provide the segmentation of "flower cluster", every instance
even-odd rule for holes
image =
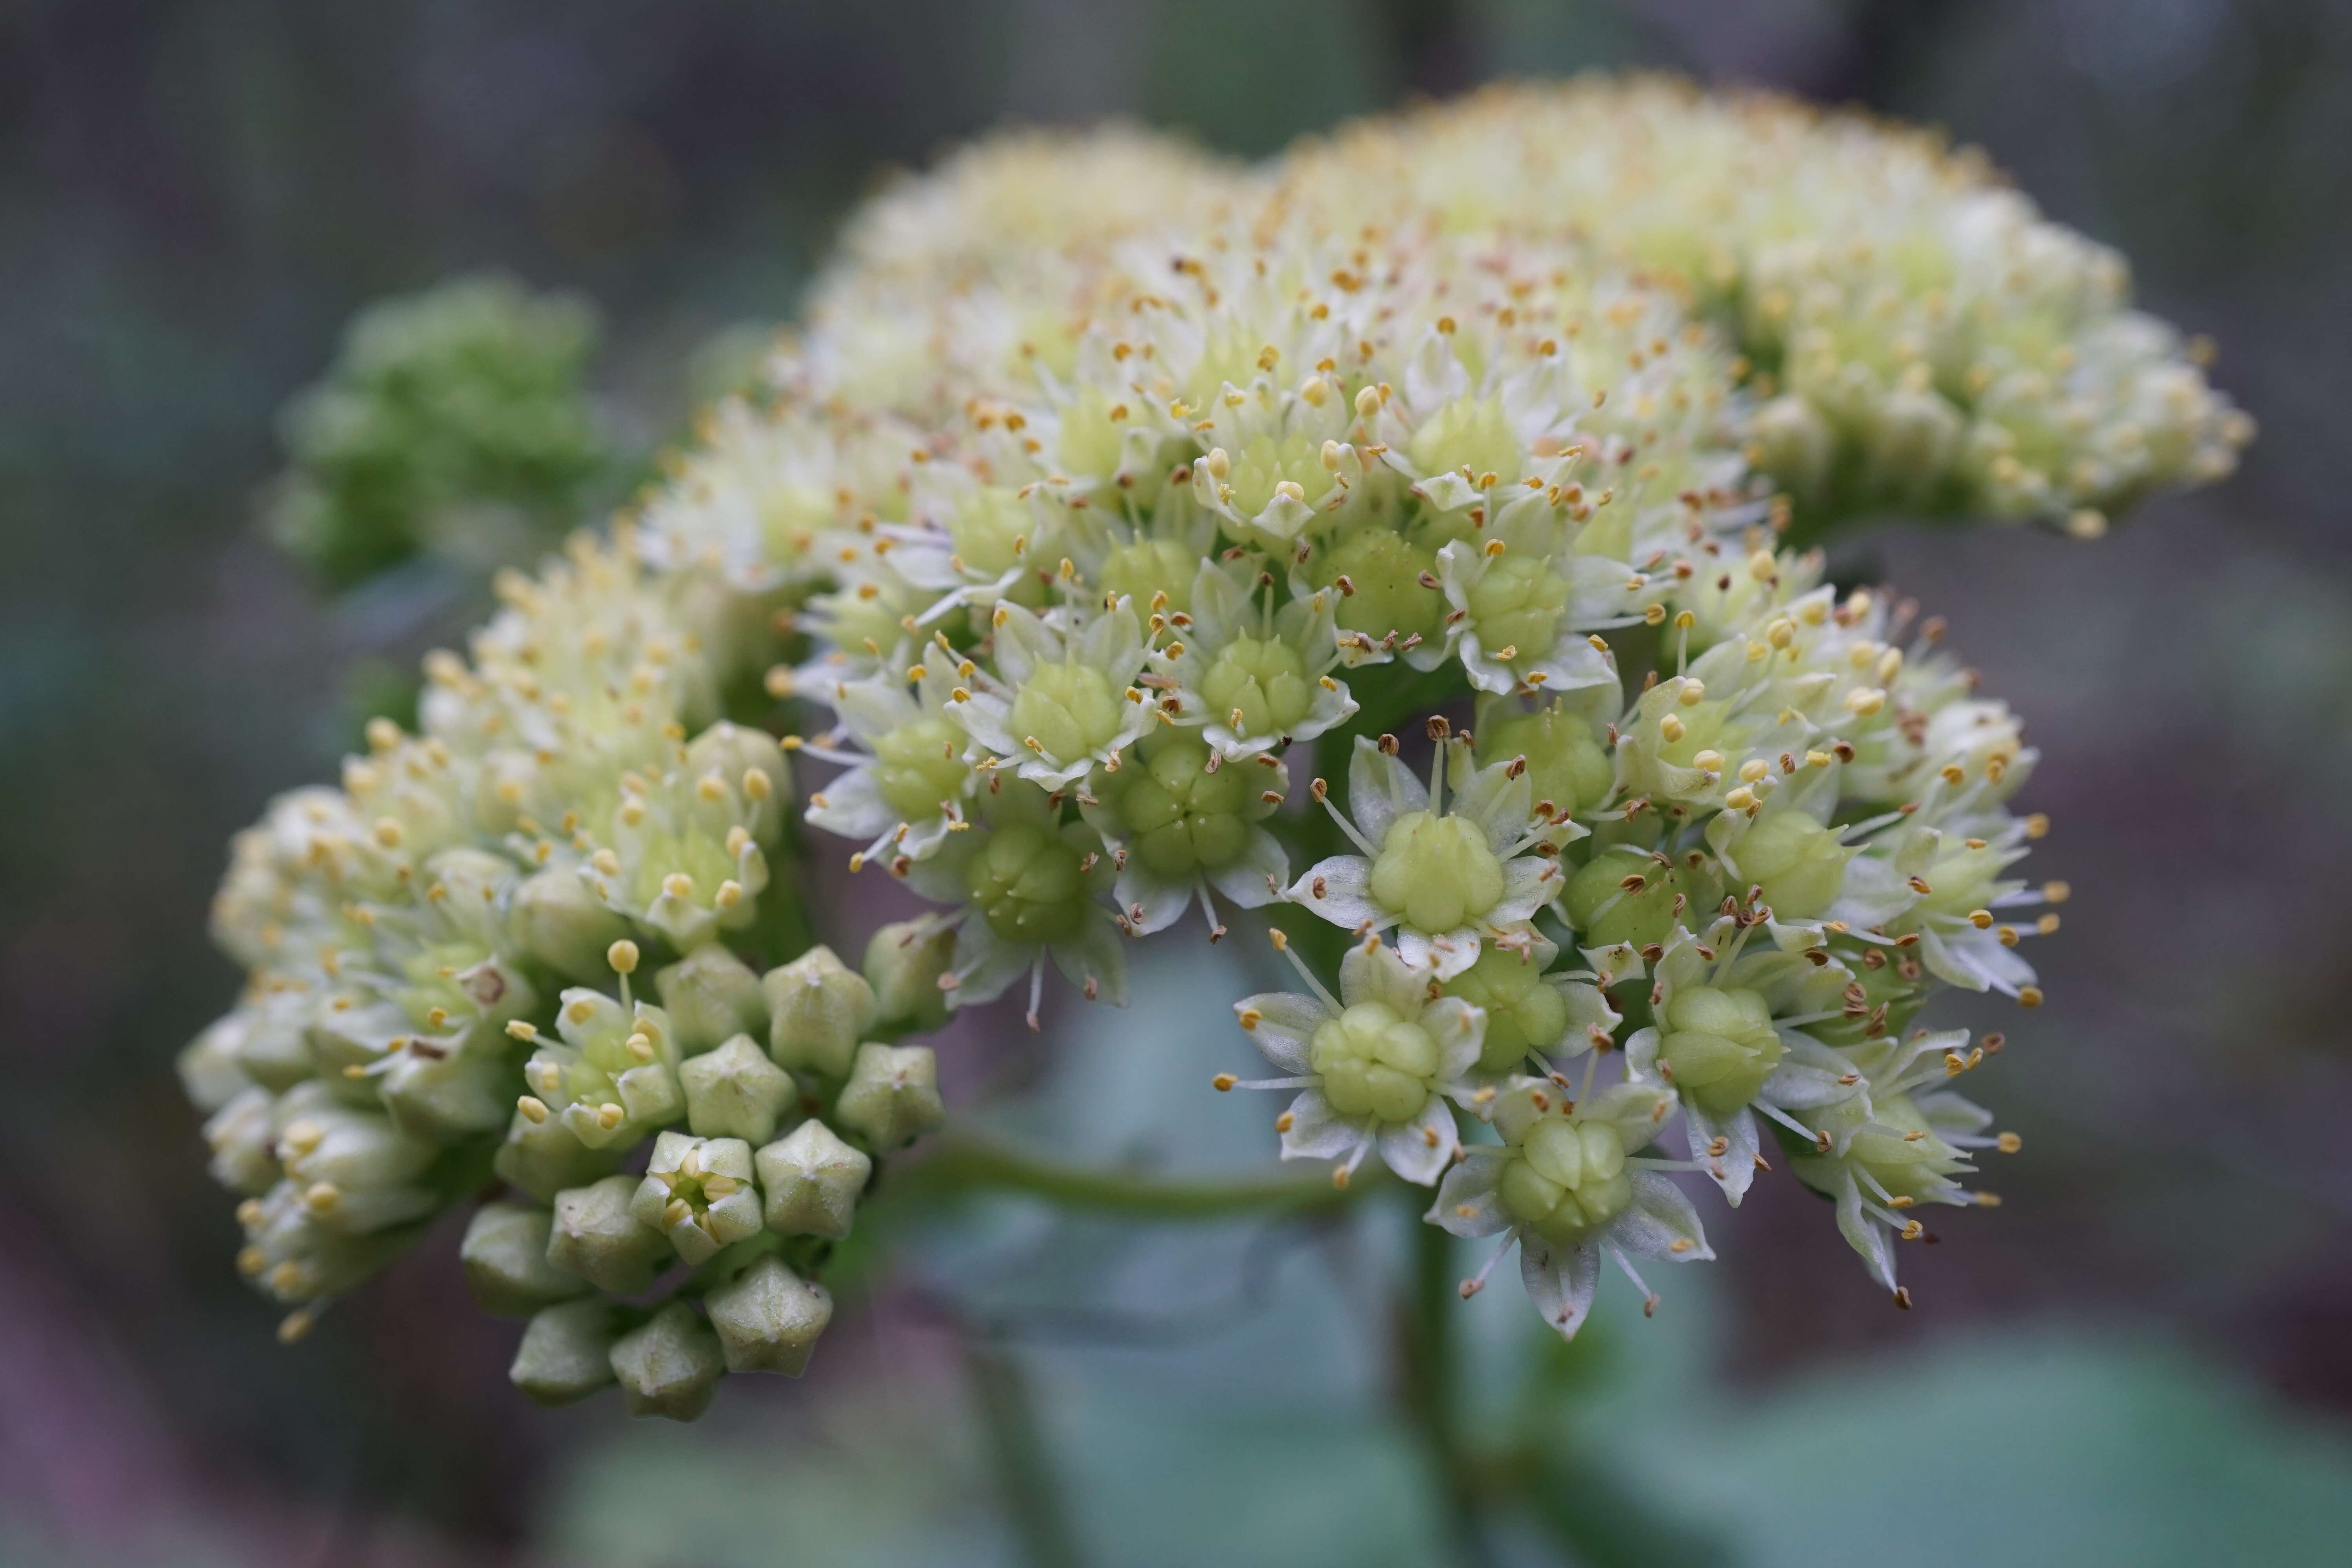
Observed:
[[[2034,754],[1910,605],[1875,589],[1838,594],[1783,536],[1794,519],[1898,502],[1998,513],[2115,508],[2152,484],[2213,478],[2242,433],[2157,327],[2121,310],[2118,265],[1911,136],[1638,82],[1521,90],[1360,128],[1265,170],[1240,171],[1139,136],[1012,138],[887,195],[866,216],[763,400],[724,403],[614,535],[523,581],[465,659],[436,657],[415,737],[382,724],[337,790],[297,791],[237,842],[215,928],[253,975],[245,1001],[183,1058],[224,1183],[247,1195],[245,1270],[306,1323],[446,1210],[496,1182],[464,1247],[483,1305],[530,1317],[514,1380],[549,1400],[620,1382],[634,1410],[691,1416],[722,1369],[798,1371],[831,1309],[817,1275],[879,1163],[941,1118],[931,1053],[897,1041],[1010,992],[1035,1028],[1050,973],[1092,1001],[1121,1002],[1130,940],[1266,921],[1305,986],[1238,1002],[1239,1025],[1277,1071],[1281,1153],[1436,1188],[1429,1223],[1514,1244],[1540,1315],[1563,1334],[1584,1321],[1604,1265],[1709,1258],[1692,1190],[1737,1202],[1776,1163],[1833,1201],[1839,1227],[1898,1301],[1895,1243],[1924,1235],[1919,1205],[1990,1203],[1960,1184],[1977,1150],[2017,1144],[1948,1086],[2000,1047],[1918,1021],[1941,986],[2042,1000],[2020,946],[2065,893],[2012,874],[2042,820],[2010,811]],[[854,971],[803,931],[791,814],[934,906],[877,936]]]
[[[268,526],[282,542],[338,584],[350,583],[426,549],[491,565],[529,556],[574,524],[577,509],[614,465],[614,445],[583,393],[598,335],[596,313],[585,300],[566,295],[533,296],[508,279],[492,276],[461,279],[418,295],[379,302],[353,319],[333,371],[288,405],[283,423],[290,466],[270,500]]]
[[[1736,341],[1752,370],[1751,450],[1798,506],[1828,518],[1878,510],[2058,519],[2088,534],[2150,490],[2223,478],[2253,432],[2251,420],[2209,385],[2199,369],[2210,350],[2128,306],[2128,269],[2121,256],[2044,218],[1973,150],[1952,151],[1936,135],[1764,94],[1706,95],[1675,79],[1591,78],[1566,85],[1509,84],[1400,117],[1355,125],[1293,155],[1286,175],[1296,199],[1327,205],[1333,221],[1431,219],[1457,232],[1576,233],[1601,257],[1665,278]]]

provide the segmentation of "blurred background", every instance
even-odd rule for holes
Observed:
[[[2044,752],[2022,805],[2055,818],[2036,863],[2075,887],[2063,931],[2037,950],[2053,1000],[2034,1016],[1949,1015],[2012,1037],[1982,1091],[2026,1148],[1992,1173],[2007,1203],[1905,1258],[1917,1311],[1892,1312],[1813,1203],[1780,1180],[1710,1226],[1724,1262],[1677,1275],[1655,1322],[1614,1304],[1568,1355],[1531,1348],[1515,1287],[1472,1304],[1483,1407],[1591,1458],[1590,1563],[2334,1561],[2352,1526],[2352,822],[2320,809],[2352,742],[2352,5],[2329,0],[874,0],[865,3],[11,0],[0,8],[0,1564],[969,1564],[1027,1561],[966,1375],[1022,1366],[1068,1520],[1059,1563],[1441,1563],[1436,1509],[1382,1388],[1387,1324],[1358,1284],[1399,1241],[1393,1226],[1095,1229],[1015,1208],[979,1211],[908,1254],[897,1287],[835,1326],[804,1384],[734,1389],[699,1427],[628,1425],[611,1401],[543,1414],[505,1386],[515,1329],[472,1310],[448,1239],[429,1243],[291,1351],[231,1268],[236,1233],[170,1064],[237,984],[202,931],[227,837],[276,791],[329,773],[366,713],[398,703],[405,669],[479,612],[478,577],[431,556],[360,579],[307,569],[264,532],[286,399],[323,374],[354,310],[457,274],[496,270],[593,308],[602,340],[577,345],[599,457],[572,474],[584,507],[621,493],[797,301],[841,215],[882,173],[1001,121],[1131,115],[1253,156],[1341,117],[1495,77],[1643,64],[1859,103],[1979,142],[2052,214],[2127,252],[2147,307],[2221,343],[2216,377],[2263,426],[2242,473],[2091,546],[2032,532],[1880,531],[1842,565],[1890,577],[1935,609]],[[1200,1089],[1239,1049],[1189,946],[1117,1022],[1072,1015],[986,1113],[1066,1154],[1264,1170],[1261,1121]],[[886,911],[845,905],[819,916],[849,942]],[[1509,1561],[1559,1561],[1555,1542],[1505,1538]]]

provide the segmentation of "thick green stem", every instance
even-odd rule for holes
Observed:
[[[1402,1415],[1424,1448],[1458,1562],[1468,1568],[1492,1562],[1492,1551],[1484,1528],[1477,1462],[1464,1442],[1454,1396],[1458,1376],[1454,1324],[1460,1305],[1449,1233],[1418,1220],[1424,1193],[1406,1189],[1415,1222],[1410,1271],[1399,1306],[1397,1393]]]
[[[1163,1179],[1140,1172],[1077,1167],[1052,1163],[966,1134],[943,1135],[926,1156],[894,1173],[896,1195],[942,1198],[967,1192],[995,1191],[1024,1194],[1069,1208],[1163,1220],[1205,1220],[1275,1213],[1304,1215],[1338,1210],[1380,1182],[1369,1180],[1347,1188],[1335,1188],[1327,1178]]]
[[[1011,1527],[1032,1568],[1078,1568],[1084,1561],[1068,1521],[1038,1426],[1027,1382],[1017,1361],[1007,1349],[975,1333],[966,1335],[963,1354],[966,1375],[989,1450],[989,1458]]]

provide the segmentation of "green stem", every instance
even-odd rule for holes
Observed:
[[[1226,1179],[1223,1178],[1165,1179],[1133,1171],[1077,1167],[1049,1162],[964,1133],[942,1136],[926,1156],[894,1172],[896,1197],[941,1198],[973,1191],[1013,1192],[1037,1197],[1065,1207],[1150,1219],[1205,1220],[1265,1213],[1316,1214],[1344,1208],[1377,1180],[1339,1189],[1322,1178]]]
[[[1453,1324],[1460,1305],[1449,1233],[1420,1221],[1422,1192],[1406,1188],[1415,1223],[1410,1276],[1398,1310],[1399,1397],[1402,1413],[1426,1451],[1458,1560],[1466,1568],[1492,1562],[1493,1553],[1484,1528],[1477,1462],[1464,1443],[1453,1396],[1459,1373]]]
[[[974,1333],[965,1339],[963,1356],[967,1379],[987,1442],[990,1458],[1008,1519],[1029,1563],[1035,1568],[1080,1568],[1083,1559],[1067,1518],[1037,1424],[1028,1385],[1018,1363],[1006,1349]]]

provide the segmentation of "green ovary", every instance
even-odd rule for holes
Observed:
[[[1233,863],[1247,849],[1250,827],[1243,814],[1253,803],[1249,780],[1240,765],[1209,772],[1210,748],[1187,734],[1150,743],[1146,766],[1124,771],[1097,784],[1131,841],[1131,851],[1147,869],[1164,879],[1188,878],[1200,869],[1215,869]]]
[[[1507,1160],[1497,1185],[1497,1200],[1507,1217],[1557,1244],[1573,1246],[1623,1210],[1632,1199],[1632,1183],[1624,1169],[1625,1152],[1622,1138],[1609,1122],[1547,1118],[1529,1130],[1515,1158]]]
[[[1123,719],[1122,700],[1106,673],[1091,665],[1074,663],[1039,666],[1024,683],[1012,704],[1009,724],[1015,740],[1024,744],[1034,738],[1045,757],[1066,761],[1091,755],[1107,746],[1118,734]]]
[[[1907,1094],[1873,1095],[1871,1104],[1872,1122],[1855,1134],[1846,1152],[1849,1161],[1875,1178],[1890,1195],[1917,1200],[1928,1197],[1953,1184],[1949,1179],[1963,1167],[1959,1152],[1933,1131],[1914,1100]]]
[[[1370,896],[1384,909],[1401,915],[1408,927],[1425,932],[1449,932],[1487,913],[1503,897],[1504,877],[1501,862],[1488,845],[1481,828],[1459,816],[1441,816],[1426,811],[1402,816],[1391,826],[1370,876]]]
[[[1309,1044],[1309,1068],[1320,1077],[1323,1094],[1339,1114],[1391,1123],[1409,1122],[1426,1107],[1439,1064],[1438,1049],[1425,1030],[1383,1003],[1359,1003],[1318,1026]]]
[[[1435,554],[1413,545],[1400,534],[1387,530],[1366,530],[1334,549],[1324,562],[1323,584],[1331,587],[1344,575],[1351,590],[1339,601],[1336,618],[1340,628],[1381,640],[1393,632],[1401,641],[1414,635],[1432,639],[1442,631],[1445,605],[1441,590],[1423,584],[1422,576],[1435,574]]]
[[[1479,1067],[1488,1072],[1503,1072],[1519,1065],[1529,1053],[1548,1051],[1559,1043],[1568,1027],[1567,1004],[1559,993],[1542,981],[1540,964],[1498,947],[1486,946],[1473,967],[1444,984],[1444,992],[1484,1009],[1487,1016]]]
[[[1726,1117],[1751,1103],[1787,1049],[1772,1027],[1769,1007],[1761,995],[1750,990],[1695,987],[1679,990],[1665,1007],[1660,1054],[1680,1095],[1711,1117]]]
[[[1500,484],[1511,484],[1520,477],[1523,447],[1505,415],[1499,397],[1458,400],[1441,409],[1416,430],[1408,445],[1408,455],[1424,475],[1466,469],[1474,479],[1493,472]]]
[[[1145,539],[1121,547],[1111,552],[1099,575],[1099,585],[1107,595],[1129,597],[1139,617],[1150,615],[1157,596],[1165,595],[1166,609],[1175,612],[1190,612],[1192,583],[1202,564],[1200,557],[1175,541]]]
[[[1296,649],[1279,639],[1261,639],[1244,635],[1223,648],[1202,680],[1201,692],[1213,719],[1233,725],[1237,734],[1261,737],[1284,733],[1307,716],[1313,705],[1314,684]]]
[[[1507,663],[1521,664],[1545,657],[1557,645],[1568,601],[1568,584],[1547,562],[1534,557],[1507,555],[1496,561],[1468,591],[1468,612],[1487,655]]]
[[[1021,822],[993,833],[971,862],[967,873],[968,889],[993,933],[1008,942],[1025,944],[1051,943],[1075,933],[1086,912],[1089,894],[1081,864],[1085,854],[1083,846],[1043,827]]]
[[[1765,903],[1782,920],[1814,919],[1831,907],[1842,890],[1846,863],[1854,851],[1839,845],[1834,833],[1801,811],[1789,810],[1762,819],[1739,840],[1735,849],[1742,879],[1761,886]]]
[[[944,718],[928,717],[901,725],[877,738],[873,746],[876,761],[870,774],[884,803],[908,821],[925,821],[940,816],[942,804],[955,797],[970,771],[958,753],[961,734]]]
[[[1481,762],[1506,761],[1522,755],[1527,758],[1533,799],[1551,802],[1556,816],[1588,809],[1605,797],[1612,781],[1612,764],[1588,724],[1556,703],[1545,709],[1480,727],[1477,738]]]

